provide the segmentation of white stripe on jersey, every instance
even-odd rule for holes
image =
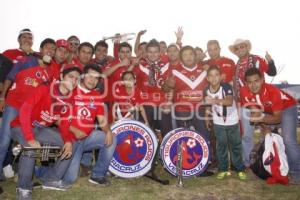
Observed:
[[[174,75],[180,79],[188,85],[191,89],[195,89],[198,85],[202,83],[202,81],[206,78],[207,74],[207,72],[205,71],[202,72],[200,76],[199,76],[193,81],[191,80],[183,74],[176,70],[172,70],[173,75]]]

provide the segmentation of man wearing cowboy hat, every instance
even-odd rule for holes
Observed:
[[[239,59],[236,65],[236,69],[235,74],[233,80],[233,85],[238,104],[240,101],[240,88],[245,85],[245,74],[248,69],[254,67],[258,69],[263,76],[264,72],[270,76],[274,76],[277,74],[275,65],[273,60],[271,56],[266,51],[265,59],[261,58],[260,56],[254,55],[250,53],[251,49],[251,43],[249,40],[241,39],[237,39],[233,44],[229,46],[229,50],[239,58]],[[248,167],[250,166],[250,161],[249,156],[251,151],[253,147],[253,137],[254,127],[250,125],[249,117],[249,110],[242,107],[241,112],[241,118],[243,134],[242,140],[243,150],[243,157],[245,166]]]

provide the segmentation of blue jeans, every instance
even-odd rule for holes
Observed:
[[[297,115],[297,108],[296,106],[292,106],[282,111],[281,128],[282,129],[281,136],[283,137],[283,141],[285,145],[285,148],[288,162],[289,166],[289,172],[291,176],[294,176],[300,179],[300,147],[298,143],[297,142],[297,120],[298,122]]]
[[[105,138],[106,136],[104,132],[98,130],[94,130],[88,137],[82,140],[77,141],[73,144],[75,151],[73,154],[72,160],[66,173],[64,176],[63,181],[69,184],[71,184],[75,182],[78,176],[80,165],[81,160],[84,152],[91,151],[96,149],[100,149],[100,153],[98,154],[98,158],[96,163],[92,170],[92,172],[91,177],[96,178],[100,178],[105,177],[115,150],[117,142],[116,137],[113,138],[113,144],[109,146],[105,146]]]
[[[250,110],[245,108],[241,108],[240,119],[241,117],[242,131],[243,133],[242,138],[243,156],[243,161],[245,166],[248,167],[250,166],[250,154],[254,146],[253,142],[254,126],[251,126],[250,123]]]
[[[93,156],[93,151],[87,151],[89,152],[84,152],[84,153],[81,160],[81,164],[85,166],[85,167],[89,167],[92,166]]]
[[[27,156],[21,156],[19,160],[18,171],[18,179],[17,188],[32,190],[32,179],[34,171],[35,162],[35,158]],[[39,141],[41,144],[46,143],[53,145],[63,147],[64,143],[59,133],[53,129],[48,127],[37,127],[33,129],[33,131],[35,136],[35,140]],[[58,181],[62,179],[65,172],[69,166],[71,159],[66,160],[62,160],[58,159],[54,165],[49,168],[43,176],[43,181]],[[20,127],[16,127],[11,130],[12,138],[23,146],[28,146],[28,144],[24,138],[22,131]]]
[[[2,173],[3,164],[8,151],[9,146],[11,141],[11,129],[10,124],[17,116],[19,112],[18,110],[11,106],[6,105],[3,114],[2,123],[0,131],[0,173]]]

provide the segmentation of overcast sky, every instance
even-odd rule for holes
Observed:
[[[263,56],[266,50],[271,54],[275,61],[277,68],[283,68],[282,72],[275,78],[274,82],[285,80],[291,83],[300,83],[300,53],[299,49],[300,41],[300,13],[297,1],[287,0],[283,1],[241,0],[149,0],[145,1],[121,0],[54,0],[48,1],[44,0],[0,0],[0,23],[1,27],[0,48],[1,52],[7,49],[18,47],[17,38],[19,30],[29,27],[34,33],[34,50],[38,50],[41,40],[47,37],[55,39],[65,38],[74,34],[80,37],[81,41],[88,41],[94,44],[104,36],[109,36],[117,33],[137,32],[144,29],[148,30],[142,40],[148,40],[153,38],[164,40],[168,43],[176,41],[174,33],[178,26],[183,26],[184,32],[183,43],[195,46],[199,46],[205,49],[208,39],[218,39],[222,48],[222,54],[235,60],[235,56],[229,52],[228,47],[237,38],[249,39],[252,43],[252,53]]]

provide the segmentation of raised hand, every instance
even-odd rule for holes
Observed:
[[[138,32],[138,35],[139,37],[143,35],[148,31],[146,30],[142,30]]]
[[[184,34],[183,29],[182,27],[178,27],[177,31],[175,31],[175,35],[178,41],[179,39],[181,42],[181,38],[182,39]]]
[[[269,51],[266,51],[265,58],[268,62],[269,62],[273,60],[271,56],[268,52]]]

